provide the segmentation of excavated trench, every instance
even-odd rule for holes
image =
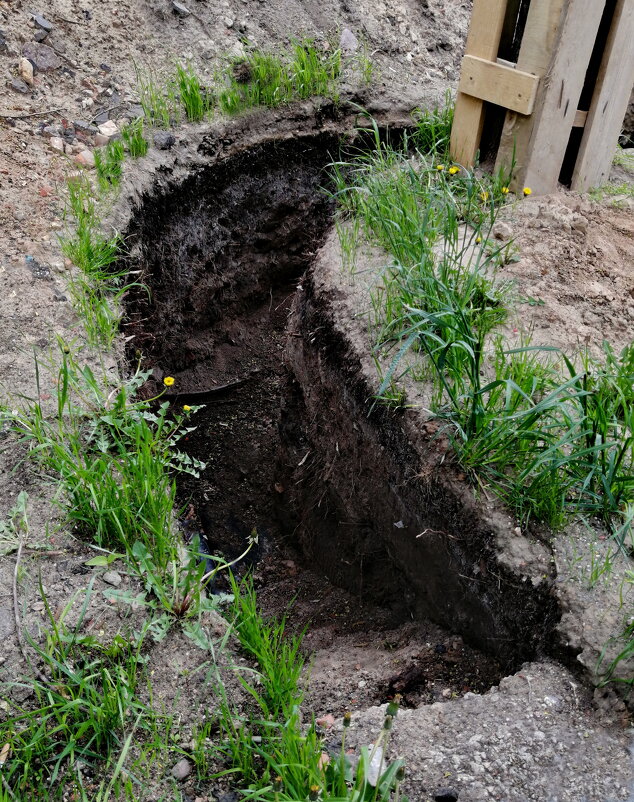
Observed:
[[[253,529],[259,533],[259,546],[248,558],[256,568],[261,603],[276,613],[294,598],[297,626],[307,623],[323,635],[308,643],[331,648],[336,636],[349,637],[353,653],[362,633],[376,632],[388,650],[415,643],[401,659],[387,661],[369,701],[402,690],[416,703],[463,692],[485,689],[548,646],[558,615],[548,578],[509,556],[504,542],[514,527],[504,513],[477,503],[439,438],[411,412],[372,406],[372,386],[336,320],[336,293],[323,292],[320,247],[333,225],[333,203],[322,188],[328,182],[325,167],[340,148],[337,134],[321,132],[235,147],[229,157],[219,150],[180,178],[161,175],[139,201],[126,234],[131,250],[129,267],[140,272],[151,293],[129,296],[126,312],[129,360],[136,363],[140,355],[159,383],[165,374],[177,379],[170,397],[176,405],[204,404],[183,447],[208,464],[199,480],[182,478],[179,485],[185,538],[201,531],[211,551],[236,557]]]

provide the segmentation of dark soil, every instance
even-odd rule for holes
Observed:
[[[352,588],[357,595],[333,584],[304,560],[293,523],[297,518],[288,507],[290,496],[280,477],[280,432],[289,427],[282,420],[282,394],[288,391],[289,379],[283,359],[289,339],[299,335],[288,328],[289,313],[301,279],[331,221],[331,202],[321,188],[328,179],[323,169],[337,149],[331,136],[315,141],[298,140],[261,146],[189,177],[184,183],[145,199],[133,225],[143,279],[151,291],[150,299],[140,294],[128,304],[128,330],[135,335],[127,350],[131,361],[143,353],[144,365],[153,368],[156,376],[172,375],[177,380],[169,397],[175,405],[206,403],[194,418],[197,428],[181,445],[207,465],[199,480],[184,476],[178,481],[185,539],[202,532],[211,551],[233,560],[244,550],[248,536],[257,531],[258,545],[238,567],[238,573],[254,567],[260,603],[266,614],[283,615],[290,608],[289,629],[306,630],[306,648],[315,655],[309,692],[314,710],[341,713],[346,709],[374,704],[401,692],[409,705],[451,698],[468,691],[483,691],[501,679],[501,666],[432,623],[412,620],[406,595],[390,588],[397,575],[386,554],[379,555],[368,586]]]

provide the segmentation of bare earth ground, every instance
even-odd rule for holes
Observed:
[[[33,352],[44,355],[58,335],[81,344],[81,324],[63,295],[66,267],[55,237],[61,229],[65,178],[76,169],[75,155],[93,144],[79,131],[66,156],[53,150],[42,126],[66,121],[92,121],[101,111],[116,119],[136,112],[135,64],[163,71],[175,59],[192,59],[200,70],[213,74],[225,53],[240,54],[243,35],[260,46],[273,46],[303,33],[322,38],[347,26],[365,43],[380,73],[364,100],[375,111],[388,112],[394,97],[415,107],[421,95],[441,97],[445,87],[454,86],[470,8],[469,2],[373,2],[212,2],[190,1],[200,20],[175,16],[167,0],[100,2],[91,7],[58,0],[34,9],[19,0],[0,4],[0,62],[3,85],[0,89],[0,321],[0,376],[3,399],[34,394]],[[459,790],[459,800],[544,800],[602,802],[631,799],[634,792],[626,717],[623,706],[608,693],[594,696],[562,667],[552,663],[533,663],[489,692],[472,677],[451,677],[444,655],[463,650],[463,645],[440,631],[405,625],[394,629],[377,609],[358,607],[356,601],[290,559],[266,586],[266,559],[262,566],[261,600],[270,607],[300,591],[298,626],[321,611],[308,635],[307,646],[316,652],[309,690],[310,707],[318,714],[369,709],[356,717],[352,732],[359,743],[370,743],[383,715],[372,707],[386,699],[385,682],[416,662],[433,674],[427,693],[410,699],[421,706],[404,712],[395,729],[395,752],[408,758],[410,799],[427,800],[443,786]],[[529,199],[506,213],[522,259],[504,269],[516,282],[539,343],[598,346],[605,337],[617,347],[630,341],[634,314],[634,226],[631,207],[612,208],[563,192],[553,197]],[[21,489],[29,492],[29,545],[49,547],[26,554],[20,588],[25,623],[35,634],[46,618],[37,587],[39,573],[56,613],[77,593],[81,596],[96,573],[88,628],[107,641],[131,615],[105,599],[103,577],[83,564],[93,554],[60,527],[50,501],[53,492],[23,465],[13,470],[22,453],[11,445],[0,468],[0,518],[5,516]],[[157,704],[181,715],[184,740],[209,703],[209,691],[194,670],[208,659],[175,630],[151,652]],[[10,87],[24,48],[37,32],[29,13],[43,13],[55,26],[44,44],[54,47],[55,68],[36,72],[34,88],[24,94]],[[6,684],[25,669],[14,640],[11,582],[14,562],[10,555],[0,561],[0,679]],[[567,544],[561,544],[561,575],[584,572]],[[189,779],[183,790],[202,801],[216,798],[216,789],[200,789]],[[624,614],[607,612],[606,635]],[[32,255],[43,268],[32,272],[24,259]],[[602,586],[586,604],[603,604]],[[133,587],[133,579],[123,575],[123,587]],[[228,654],[226,664],[240,658]]]

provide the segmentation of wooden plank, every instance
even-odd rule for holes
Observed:
[[[530,139],[516,146],[517,162],[513,188],[518,189],[522,186],[529,186],[535,194],[545,194],[555,190],[566,150],[591,55],[605,5],[605,0],[567,0],[547,77],[542,83],[531,122]],[[518,67],[525,69],[521,64],[518,57]]]
[[[560,29],[562,14],[566,0],[532,0],[528,13],[516,68],[540,77],[545,76],[552,60]],[[525,158],[532,133],[534,121],[532,116],[528,118],[509,111],[506,116],[495,167],[496,171],[509,171],[514,161],[515,166],[513,186],[519,183],[517,176],[522,176],[525,169]]]
[[[495,61],[499,47],[506,9],[506,0],[474,0],[469,31],[464,53],[490,61]],[[456,102],[451,137],[450,150],[453,160],[465,166],[472,166],[479,148],[484,120],[484,102],[458,91]]]
[[[579,191],[585,191],[591,187],[600,185],[608,179],[612,161],[634,81],[634,0],[618,0],[598,76],[572,180],[572,188]]]
[[[531,114],[533,108],[539,79],[534,75],[506,66],[479,58],[474,56],[466,55],[462,62],[459,91],[482,100],[493,103],[525,115]]]

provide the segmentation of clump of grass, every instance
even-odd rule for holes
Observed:
[[[364,131],[374,138],[374,150],[331,167],[341,214],[349,216],[368,239],[384,248],[393,258],[371,296],[378,352],[395,354],[383,375],[378,397],[397,397],[394,382],[397,372],[412,372],[412,360],[402,365],[407,351],[423,355],[428,368],[423,373],[432,383],[432,412],[447,421],[447,430],[463,464],[491,486],[524,522],[532,517],[558,528],[575,512],[598,515],[613,526],[619,548],[630,526],[621,512],[634,496],[634,397],[631,390],[634,373],[633,348],[626,349],[618,358],[606,347],[603,365],[586,358],[580,369],[555,349],[532,347],[529,336],[516,348],[504,348],[496,331],[508,314],[511,288],[496,278],[496,267],[508,257],[508,244],[496,248],[490,235],[500,207],[508,195],[505,175],[481,179],[448,160],[451,113],[448,109],[419,113],[415,133],[396,149],[382,138],[375,123]],[[344,252],[353,249],[348,237],[341,243]]]
[[[176,69],[176,82],[181,102],[184,107],[187,120],[191,122],[198,122],[203,120],[213,107],[213,95],[202,83],[199,77],[191,66],[185,67],[178,65]]]
[[[95,167],[100,188],[105,192],[118,187],[120,183],[123,171],[123,163],[125,156],[125,152],[123,142],[118,140],[110,140],[106,146],[102,149],[96,149],[94,153],[95,161]]]
[[[143,118],[138,118],[122,128],[121,135],[128,149],[130,156],[135,159],[146,155],[150,145],[143,135]]]
[[[126,729],[135,718],[142,719],[144,728],[148,728],[157,716],[141,704],[136,693],[143,661],[141,654],[143,633],[131,638],[118,634],[108,646],[101,643],[97,637],[81,633],[93,592],[92,581],[83,596],[78,622],[72,629],[66,621],[79,595],[75,595],[58,615],[54,615],[40,583],[40,593],[45,605],[48,624],[45,643],[41,645],[30,639],[30,644],[43,668],[37,675],[14,680],[12,686],[27,692],[27,704],[10,702],[10,714],[0,727],[0,740],[11,745],[10,759],[3,768],[3,777],[8,785],[21,799],[38,798],[41,793],[58,799],[66,782],[81,784],[81,773],[107,763],[110,753],[123,749]]]
[[[22,410],[3,410],[3,420],[30,448],[33,456],[59,484],[57,502],[80,533],[103,547],[127,553],[138,539],[150,550],[157,565],[165,569],[173,554],[170,547],[175,488],[172,470],[183,471],[196,475],[202,464],[175,449],[177,441],[193,429],[187,425],[187,413],[170,414],[168,402],[161,403],[154,411],[150,401],[134,401],[135,393],[149,378],[148,372],[138,372],[129,380],[110,390],[105,389],[88,366],[80,366],[64,344],[60,342],[61,364],[50,389],[55,394],[56,412],[52,417],[47,416],[40,402],[42,375],[36,361],[37,399],[29,400]]]
[[[68,289],[74,307],[83,319],[88,340],[91,345],[111,345],[117,333],[120,317],[117,310],[118,302],[123,295],[134,284],[125,284],[125,273],[113,268],[121,253],[121,240],[117,234],[107,237],[101,232],[91,188],[86,178],[68,182],[69,197],[66,215],[73,221],[73,228],[60,238],[62,251],[78,269],[78,274],[69,276]]]
[[[228,764],[240,787],[249,786],[251,799],[267,802],[313,799],[387,802],[391,799],[405,801],[399,792],[404,773],[402,760],[388,761],[387,753],[392,725],[398,710],[398,700],[389,706],[382,730],[372,747],[363,748],[355,767],[346,750],[346,735],[350,722],[349,714],[345,716],[341,747],[335,754],[329,754],[314,720],[302,727],[300,721],[300,706],[304,696],[300,686],[304,658],[301,651],[302,635],[290,636],[285,632],[286,620],[264,620],[258,612],[252,582],[248,579],[240,585],[232,580],[234,627],[243,648],[258,661],[255,682],[241,675],[241,681],[255,707],[251,713],[238,712],[229,701],[223,685],[219,684],[220,709],[218,715],[219,737],[216,752]]]
[[[165,83],[154,73],[150,71],[145,72],[136,67],[137,81],[141,105],[147,122],[151,125],[164,128],[168,128],[180,120],[180,111],[178,105],[178,94],[177,89],[172,81]]]
[[[218,100],[221,111],[231,115],[257,105],[273,107],[298,99],[302,99],[315,95],[337,96],[336,85],[341,72],[342,62],[341,51],[335,50],[325,53],[319,52],[313,40],[306,39],[294,44],[289,52],[278,55],[261,51],[254,51],[238,62],[232,64],[226,75],[228,87],[220,92]]]

